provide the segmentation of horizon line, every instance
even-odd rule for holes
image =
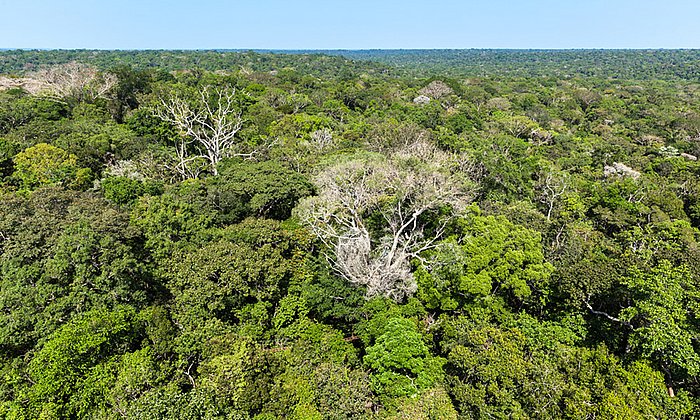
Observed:
[[[122,51],[126,52],[151,51],[177,51],[200,52],[313,52],[340,51],[698,51],[700,48],[676,47],[672,48],[666,47],[631,47],[627,48],[597,47],[543,48],[479,47],[455,48],[333,48],[81,48],[64,48],[20,47],[0,47],[0,51]]]

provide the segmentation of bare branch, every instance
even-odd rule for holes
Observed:
[[[450,216],[444,217],[430,235],[426,236],[423,215],[445,205],[450,205],[454,212],[461,210],[471,199],[471,191],[458,173],[449,171],[450,167],[459,168],[452,156],[421,143],[393,152],[391,160],[380,156],[343,162],[329,168],[317,176],[316,181],[320,191],[320,196],[305,199],[296,211],[317,237],[333,251],[332,265],[341,276],[353,284],[367,286],[367,297],[382,295],[399,301],[417,291],[410,269],[410,260],[433,246],[442,236]],[[373,213],[381,216],[385,222],[378,233],[374,227],[371,233],[364,220]]]
[[[594,310],[592,306],[590,304],[588,300],[584,301],[584,302],[586,306],[589,310],[592,313],[596,315],[603,316],[608,319],[612,321],[616,322],[634,329],[634,327],[631,323],[612,316],[605,312]]]
[[[171,124],[179,130],[181,138],[176,144],[178,162],[177,171],[185,178],[200,174],[188,167],[188,163],[197,159],[205,159],[208,163],[209,168],[214,175],[218,174],[217,165],[223,158],[237,156],[250,157],[252,153],[242,153],[238,150],[239,142],[237,138],[237,134],[243,126],[242,112],[236,108],[235,97],[236,92],[235,88],[216,88],[206,87],[198,92],[198,100],[192,104],[183,98],[174,94],[167,98],[161,98],[159,107],[154,110],[154,115],[162,120]]]
[[[109,73],[101,73],[96,69],[87,65],[75,62],[72,62],[64,64],[58,65],[33,73],[32,77],[39,82],[41,88],[36,90],[43,92],[60,99],[72,98],[78,102],[89,101],[94,101],[99,98],[106,98],[109,91],[115,86],[118,81],[117,77],[113,74]]]
[[[544,181],[541,186],[542,190],[542,194],[540,200],[543,204],[547,205],[547,220],[549,221],[555,205],[558,200],[565,192],[568,187],[568,176],[564,173],[558,176],[557,176],[550,171],[546,176]]]

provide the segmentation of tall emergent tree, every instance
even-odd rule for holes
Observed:
[[[454,157],[423,142],[418,142],[395,152],[392,157],[373,155],[356,158],[330,166],[316,177],[319,195],[305,199],[299,205],[298,214],[334,255],[329,257],[336,271],[352,284],[367,286],[367,297],[384,296],[399,301],[415,292],[416,285],[410,270],[409,261],[433,246],[442,235],[445,226],[455,210],[463,208],[470,200],[469,182],[463,178]]]
[[[250,156],[237,150],[238,142],[236,135],[243,125],[242,111],[237,107],[235,99],[236,89],[232,87],[216,87],[206,86],[198,91],[194,101],[189,101],[180,94],[172,93],[169,97],[160,99],[160,105],[155,110],[155,115],[162,120],[172,124],[180,131],[180,137],[176,143],[177,162],[174,168],[183,179],[196,178],[200,171],[195,162],[204,160],[213,174],[218,175],[217,165],[224,157],[239,156]]]

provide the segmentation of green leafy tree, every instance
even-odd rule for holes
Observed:
[[[425,343],[414,321],[404,318],[393,318],[388,321],[384,333],[378,337],[374,345],[367,348],[367,353],[364,358],[364,362],[372,369],[372,383],[375,390],[382,398],[388,398],[404,396],[412,396],[441,382],[443,377],[442,365],[446,361],[439,357],[432,356],[428,347]]]
[[[31,380],[31,385],[24,397],[28,399],[28,408],[35,418],[68,417],[84,417],[107,403],[100,395],[87,395],[97,399],[83,399],[81,391],[92,386],[93,374],[100,363],[113,355],[130,350],[138,330],[134,324],[134,310],[128,307],[120,307],[112,311],[97,310],[88,312],[53,333],[28,364],[28,373]],[[99,392],[107,392],[106,387]],[[107,382],[102,386],[110,386]]]
[[[208,180],[208,195],[214,197],[218,205],[224,212],[229,208],[241,207],[231,215],[234,221],[238,221],[247,216],[270,218],[278,220],[284,220],[290,217],[292,210],[299,200],[311,195],[314,191],[313,185],[302,175],[286,167],[275,161],[255,162],[245,162],[222,166],[219,178]]]
[[[622,283],[628,288],[632,302],[631,306],[620,312],[620,320],[633,328],[630,337],[630,346],[642,356],[655,361],[666,374],[670,386],[687,377],[695,377],[700,371],[700,355],[696,349],[694,342],[698,334],[698,314],[700,314],[700,292],[697,288],[688,268],[684,266],[674,267],[668,261],[664,261],[647,274],[635,269]]]
[[[90,194],[44,187],[28,196],[5,196],[0,205],[0,231],[3,239],[0,243],[0,345],[4,354],[13,356],[24,354],[60,326],[78,314],[96,307],[113,307],[119,304],[143,305],[158,293],[159,288],[150,274],[147,259],[142,250],[143,239],[139,231],[129,227],[127,215],[109,205],[109,203]]]
[[[113,162],[117,159],[132,159],[146,147],[145,142],[136,137],[134,133],[123,125],[114,124],[107,115],[98,113],[94,115],[90,114],[90,106],[81,104],[80,109],[85,108],[87,115],[76,115],[67,127],[67,132],[62,134],[52,143],[76,156],[79,166],[89,168],[95,173],[100,173],[107,162]]]
[[[475,308],[472,314],[451,319],[442,327],[444,332],[442,345],[448,353],[445,367],[447,387],[461,415],[476,418],[581,418],[601,416],[607,418],[633,418],[640,417],[679,418],[688,413],[691,406],[689,396],[684,393],[674,397],[669,396],[661,373],[642,363],[627,365],[603,346],[588,348],[579,345],[581,338],[569,322],[542,322],[528,316],[508,320],[509,327],[493,325],[491,318]]]
[[[389,406],[382,416],[388,419],[397,420],[407,420],[411,419],[422,420],[458,420],[459,414],[454,407],[449,394],[441,387],[435,387],[424,391],[416,396],[398,398],[391,402]]]
[[[137,70],[128,65],[119,65],[109,71],[117,77],[117,82],[113,89],[114,97],[110,108],[114,117],[117,122],[123,122],[125,116],[128,111],[138,108],[140,103],[139,96],[146,93],[150,93],[150,85],[152,81],[153,72],[144,70]]]
[[[47,185],[61,185],[79,187],[85,187],[92,177],[91,170],[77,167],[77,157],[57,147],[44,143],[40,143],[21,152],[14,157],[15,170],[14,175],[19,181],[22,187],[26,189],[33,189]]]
[[[131,212],[131,223],[142,231],[146,239],[145,246],[160,260],[169,255],[177,248],[187,245],[188,243],[202,241],[209,237],[207,233],[208,229],[213,227],[216,214],[199,200],[195,200],[202,195],[203,187],[198,181],[192,181],[187,183],[183,183],[159,196],[143,196],[136,201]]]
[[[229,407],[233,408],[241,413],[259,411],[266,398],[271,378],[267,376],[269,372],[266,366],[265,355],[249,338],[230,336],[215,337],[210,340],[204,353],[205,361],[197,368],[198,374],[198,385],[211,394],[222,409]]]
[[[0,93],[0,133],[4,134],[20,127],[28,124],[35,120],[44,120],[55,121],[59,120],[67,115],[67,110],[65,106],[57,102],[21,93],[13,94],[9,92]]]
[[[478,214],[458,220],[455,234],[441,243],[439,247],[426,256],[426,260],[431,262],[423,266],[416,273],[419,290],[418,296],[424,301],[429,308],[452,310],[476,298],[497,294],[516,301],[526,301],[534,295],[544,302],[549,291],[548,281],[554,269],[544,258],[540,234],[528,228],[513,224],[504,217],[482,216]]]
[[[249,219],[241,224],[232,226],[220,232],[220,238],[209,242],[198,249],[184,248],[176,252],[170,260],[164,263],[164,274],[168,279],[168,287],[173,296],[172,314],[174,321],[183,328],[183,347],[197,351],[204,343],[202,339],[206,340],[203,324],[225,331],[234,325],[254,336],[269,334],[273,315],[276,311],[275,306],[285,304],[281,299],[286,295],[286,287],[298,276],[305,275],[303,247],[308,244],[308,237],[299,231],[286,230],[276,221]]]
[[[162,185],[155,182],[146,182],[125,177],[109,177],[100,181],[100,187],[105,198],[117,204],[127,204],[132,202],[142,195],[159,195],[162,191]]]

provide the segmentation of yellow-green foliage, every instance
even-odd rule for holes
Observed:
[[[30,190],[47,185],[61,185],[73,187],[84,186],[92,176],[89,169],[77,167],[77,157],[60,148],[44,143],[40,143],[17,154],[14,158],[15,170],[14,175],[24,189]]]

